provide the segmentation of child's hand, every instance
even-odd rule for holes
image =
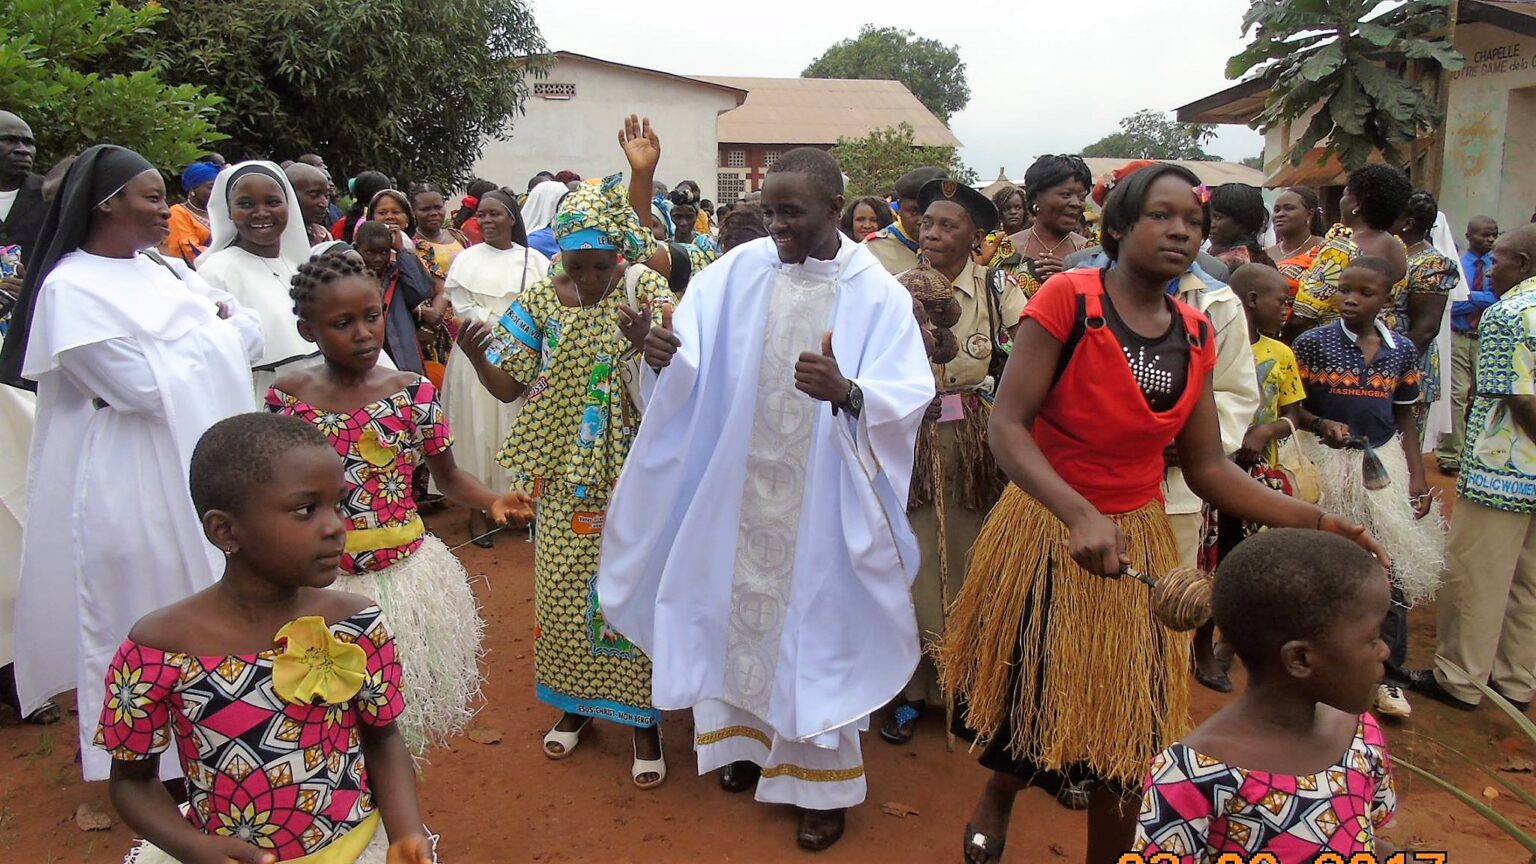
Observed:
[[[1413,508],[1416,519],[1421,519],[1429,513],[1433,500],[1432,492],[1426,480],[1421,476],[1410,479],[1409,488],[1410,502]]]
[[[1340,422],[1328,420],[1318,420],[1318,435],[1324,444],[1335,449],[1343,448],[1351,433],[1348,425]]]
[[[619,308],[620,329],[623,334],[637,351],[644,351],[646,337],[651,328],[651,309],[648,303],[642,303],[639,309],[635,309],[626,304],[621,302]]]
[[[386,860],[387,864],[434,864],[435,857],[431,840],[424,834],[418,834],[396,840],[389,845]]]
[[[652,129],[648,118],[642,119],[632,114],[624,122],[624,126],[620,131],[618,137],[619,142],[633,173],[654,172],[661,155],[661,147],[659,139]],[[643,202],[634,202],[634,206],[643,206]]]
[[[1127,546],[1126,540],[1120,529],[1111,520],[1096,511],[1090,516],[1069,525],[1069,549],[1072,559],[1087,572],[1109,578],[1118,578],[1123,567],[1129,565],[1129,558],[1125,551]]]
[[[535,499],[525,492],[518,490],[513,490],[498,498],[492,505],[490,512],[493,520],[500,524],[505,525],[510,518],[514,517],[525,523],[532,520],[534,516],[533,505]]]
[[[264,850],[230,837],[208,835],[193,858],[189,859],[185,864],[277,864],[277,855],[269,850]]]

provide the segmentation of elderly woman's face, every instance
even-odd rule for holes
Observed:
[[[1076,231],[1080,222],[1088,189],[1080,180],[1074,178],[1042,190],[1035,196],[1036,222],[1063,235]]]
[[[585,295],[589,297],[599,295],[612,284],[618,264],[618,253],[613,250],[580,249],[561,252],[561,261],[564,271]]]

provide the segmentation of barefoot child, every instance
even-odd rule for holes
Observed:
[[[1408,639],[1406,609],[1432,594],[1438,582],[1445,549],[1445,529],[1425,479],[1415,407],[1419,397],[1419,351],[1405,334],[1391,330],[1377,317],[1390,300],[1393,285],[1391,264],[1381,258],[1360,255],[1338,277],[1338,320],[1306,331],[1294,343],[1294,352],[1307,393],[1305,407],[1317,416],[1300,443],[1304,452],[1319,467],[1322,507],[1366,526],[1388,552],[1394,565],[1389,574],[1394,585],[1393,608],[1383,625],[1383,636],[1391,648],[1387,676],[1378,693],[1377,711],[1403,719],[1411,714],[1402,679]],[[1386,470],[1391,484],[1372,491],[1362,483],[1363,444],[1372,448]],[[1341,447],[1337,435],[1321,421],[1333,421],[1346,425],[1351,446]]]
[[[127,858],[137,864],[270,864],[297,860],[343,864],[425,864],[434,860],[433,841],[422,826],[412,762],[395,722],[404,707],[396,645],[379,607],[363,596],[330,590],[344,549],[347,523],[338,510],[347,486],[329,442],[306,423],[287,417],[245,413],[219,422],[203,435],[191,458],[190,489],[206,537],[227,556],[223,577],[211,587],[140,619],[116,654],[106,678],[107,697],[94,742],[113,756],[109,793],[122,819],[146,839]],[[158,762],[173,740],[187,781],[188,805],[182,813],[158,778]]]
[[[478,668],[482,623],[462,565],[436,537],[426,532],[412,494],[412,474],[425,463],[447,497],[467,507],[490,512],[497,522],[505,522],[509,514],[528,514],[528,497],[520,492],[499,497],[455,465],[451,431],[432,384],[421,375],[377,366],[386,336],[381,286],[359,265],[345,257],[319,256],[302,265],[291,290],[302,336],[320,347],[324,365],[285,373],[275,381],[265,400],[269,411],[296,416],[318,427],[344,460],[346,488],[343,498],[348,531],[338,587],[372,597],[391,613],[405,671],[404,688],[407,707],[401,719],[402,734],[414,754],[461,731],[471,716],[469,704],[481,686]]]
[[[1219,565],[1213,599],[1216,622],[1248,671],[1248,687],[1238,698],[1154,759],[1140,813],[1135,848],[1141,861],[1169,852],[1179,864],[1265,859],[1281,864],[1304,864],[1330,852],[1340,859],[1386,860],[1390,852],[1375,835],[1394,815],[1396,799],[1384,737],[1370,713],[1389,652],[1380,628],[1390,604],[1389,583],[1375,558],[1346,539],[1319,531],[1284,529],[1267,531],[1244,541]]]

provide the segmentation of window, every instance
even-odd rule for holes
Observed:
[[[763,159],[763,167],[765,171],[773,167],[782,154],[781,150],[774,149],[765,151]]]
[[[721,172],[717,176],[717,204],[723,204],[732,203],[746,196],[745,179],[741,174]]]
[[[533,95],[537,97],[552,100],[570,100],[576,95],[575,83],[535,82],[533,86]]]
[[[725,158],[724,167],[733,168],[742,168],[746,167],[746,154],[745,150],[734,150],[728,150]]]

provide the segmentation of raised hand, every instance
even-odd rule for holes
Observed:
[[[672,329],[673,317],[673,307],[669,305],[662,309],[662,319],[659,326],[650,327],[644,341],[645,362],[658,372],[668,366],[681,343]]]
[[[624,120],[624,124],[618,135],[618,140],[633,173],[653,173],[661,156],[661,146],[658,137],[652,129],[648,118],[643,119],[633,114]]]
[[[651,328],[651,309],[649,303],[643,303],[638,310],[631,307],[621,302],[619,306],[619,314],[620,330],[637,351],[644,351],[646,338]]]
[[[798,358],[795,369],[796,388],[819,401],[838,403],[849,397],[850,383],[841,373],[832,350],[832,333],[824,333],[820,352],[803,352]]]

